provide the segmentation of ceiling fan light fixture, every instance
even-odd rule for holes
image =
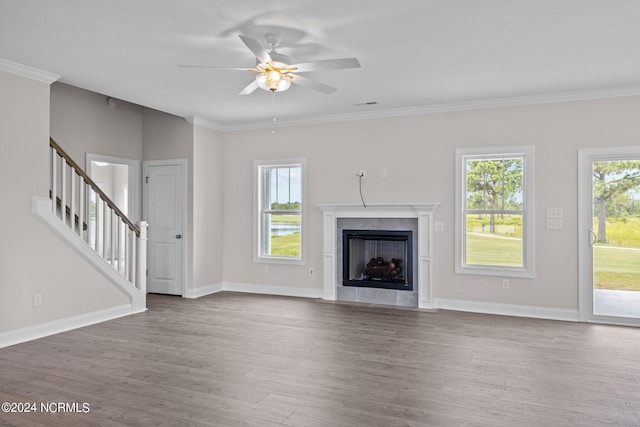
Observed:
[[[291,85],[291,80],[287,78],[282,78],[277,84],[277,91],[284,91],[288,89]]]
[[[273,82],[279,82],[282,78],[282,76],[280,72],[276,70],[272,70],[267,73],[268,80],[270,80]]]
[[[264,90],[274,92],[279,92],[287,90],[290,87],[291,83],[290,79],[277,70],[270,70],[268,71],[259,73],[256,77],[256,81],[259,87]]]

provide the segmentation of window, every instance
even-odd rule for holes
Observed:
[[[256,210],[256,261],[265,262],[302,262],[303,248],[303,184],[304,164],[303,160],[276,162],[256,162],[255,166],[257,195]]]
[[[534,255],[533,232],[533,192],[534,146],[456,150],[456,272],[460,273],[516,277],[533,277],[533,259]]]

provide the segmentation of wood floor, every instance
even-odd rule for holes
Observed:
[[[147,312],[26,343],[0,349],[0,402],[77,403],[78,412],[0,414],[0,425],[35,426],[115,425],[120,426],[492,426],[592,426],[611,425],[640,426],[640,329],[634,328],[505,317],[443,311],[435,313],[321,302],[317,300],[229,293],[222,293],[194,300],[150,294]],[[82,412],[84,402],[88,404],[88,413]]]

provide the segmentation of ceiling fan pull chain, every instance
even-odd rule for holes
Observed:
[[[272,130],[272,134],[275,135],[276,131],[275,129],[275,125],[277,121],[276,114],[276,91],[272,92],[272,106],[273,118],[273,122],[274,126]]]

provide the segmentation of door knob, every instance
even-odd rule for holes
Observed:
[[[182,237],[181,233],[180,235],[179,233],[177,236],[176,234],[176,239],[181,239]]]

